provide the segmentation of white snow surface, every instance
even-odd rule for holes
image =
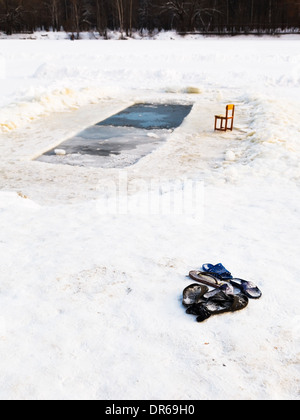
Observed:
[[[219,38],[192,37],[183,39],[167,33],[157,40],[103,41],[30,40],[0,39],[0,224],[0,399],[200,399],[299,400],[299,330],[300,168],[300,69],[299,36]],[[37,162],[35,158],[86,128],[137,102],[193,103],[193,110],[181,126],[170,134],[166,142],[136,164],[123,169],[78,167]],[[213,317],[203,324],[196,323],[194,317],[186,314],[181,302],[183,289],[193,282],[186,277],[190,270],[199,269],[203,263],[223,263],[234,275],[255,282],[264,292],[261,300],[251,301],[245,311]],[[161,201],[172,191],[175,202],[191,180],[201,186],[203,193],[199,212],[152,212],[142,207],[132,213],[120,206],[118,211],[103,211],[109,200],[114,198],[115,188],[125,178],[129,201],[140,204],[146,202],[150,184]],[[227,102],[236,104],[235,130],[227,133],[213,132],[214,115],[224,112]]]

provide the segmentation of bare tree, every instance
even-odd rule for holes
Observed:
[[[118,17],[120,28],[121,35],[121,39],[125,38],[124,37],[124,5],[123,0],[114,0],[116,1],[116,5]]]
[[[176,22],[178,22],[177,28],[182,32],[191,31],[195,30],[196,23],[199,22],[203,28],[207,30],[210,25],[212,21],[212,17],[214,13],[220,13],[217,7],[217,0],[214,0],[212,5],[208,0],[173,0],[163,3],[160,7],[161,13],[171,14]],[[208,21],[207,18],[211,18]]]
[[[133,0],[129,0],[129,36],[132,37],[132,31],[133,15]]]
[[[96,27],[100,35],[105,36],[107,39],[107,24],[105,8],[103,0],[95,0],[96,12]]]
[[[53,29],[57,31],[60,30],[60,0],[44,0],[44,5],[47,11],[49,11],[49,12],[51,19],[51,25]]]

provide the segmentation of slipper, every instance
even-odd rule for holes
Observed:
[[[249,298],[254,299],[258,299],[262,297],[262,293],[260,289],[253,283],[248,281],[237,278],[234,278],[230,280],[230,284],[239,289]]]
[[[204,302],[200,303],[195,303],[187,309],[186,313],[189,314],[197,315],[197,322],[202,322],[209,318],[213,315],[222,314],[228,312],[232,312],[239,311],[247,307],[249,301],[247,297],[243,294],[235,295],[228,295],[221,291],[215,292],[215,294],[209,298]]]
[[[232,285],[228,283],[221,281],[212,275],[204,272],[198,271],[192,271],[188,274],[192,279],[196,281],[211,287],[220,289],[225,293],[229,295],[233,295],[234,293],[234,289]]]
[[[209,291],[209,287],[198,284],[193,284],[184,289],[183,294],[183,300],[182,302],[184,306],[188,307],[196,303],[200,303],[201,302],[201,298]]]
[[[254,299],[258,299],[262,297],[262,293],[256,285],[251,282],[237,278],[233,278],[231,274],[222,264],[218,264],[214,266],[211,264],[204,264],[203,269],[205,273],[209,274],[217,279],[227,281],[233,286],[239,289],[249,298]]]
[[[232,279],[232,276],[230,272],[220,263],[216,265],[208,264],[204,264],[202,267],[203,271],[213,275],[218,278],[222,280]]]

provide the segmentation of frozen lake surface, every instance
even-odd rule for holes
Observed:
[[[299,299],[300,199],[300,67],[299,36],[265,37],[180,37],[172,31],[159,41],[47,41],[1,40],[0,60],[5,61],[6,75],[0,82],[0,225],[1,312],[0,321],[0,395],[2,400],[77,400],[253,400],[300,399],[299,367],[300,329]],[[262,300],[250,302],[245,311],[217,316],[200,325],[184,310],[181,291],[193,281],[186,277],[190,270],[199,270],[202,264],[220,262],[236,276],[254,282],[263,290]],[[87,136],[86,143],[101,141],[102,155],[110,143],[120,141],[120,130],[129,155],[125,137],[131,140],[135,132],[141,141],[159,141],[156,150],[125,169],[46,164],[33,160],[53,148],[65,148],[62,143],[77,136]],[[134,104],[190,104],[194,107],[179,128],[174,129],[114,128],[117,138],[104,142],[98,131],[109,133],[110,126],[96,125]],[[214,114],[223,113],[228,102],[237,105],[233,132],[214,132]],[[200,214],[188,212],[195,202],[190,186],[195,184],[203,190]],[[108,156],[74,155],[73,159],[121,159],[107,150]],[[167,135],[167,142],[154,138],[158,134]],[[198,88],[200,93],[191,96],[189,87]],[[116,142],[110,149],[118,153]]]

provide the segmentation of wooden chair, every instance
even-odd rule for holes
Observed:
[[[235,105],[231,104],[226,106],[226,115],[216,115],[215,118],[215,131],[222,131],[233,130],[234,117],[235,113]],[[218,123],[220,120],[220,124],[218,128]]]

